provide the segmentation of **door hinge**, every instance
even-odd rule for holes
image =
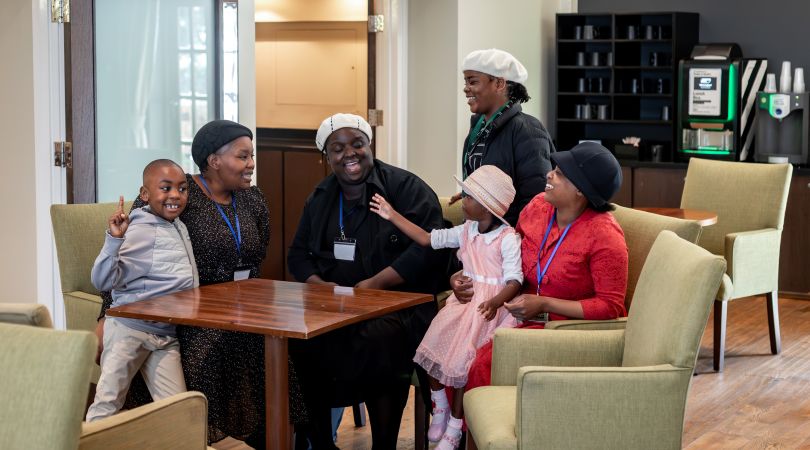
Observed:
[[[54,23],[70,23],[70,0],[51,0],[51,21]]]
[[[59,167],[72,168],[72,143],[70,142],[59,141],[54,143],[54,166]]]
[[[384,15],[368,15],[368,32],[373,33],[384,32]]]
[[[368,121],[369,125],[374,126],[383,126],[384,122],[383,117],[383,110],[373,109],[368,109]]]

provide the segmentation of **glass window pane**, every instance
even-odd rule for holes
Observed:
[[[192,39],[194,50],[205,50],[207,47],[207,38],[208,20],[206,16],[206,12],[201,6],[196,6],[192,8],[192,32],[193,30]]]
[[[189,99],[180,99],[179,104],[180,130],[180,138],[184,141],[191,141],[193,138],[194,129],[192,119],[192,101]]]
[[[208,85],[211,80],[208,76],[207,57],[207,53],[194,53],[194,92],[195,96],[206,97],[208,90]]]
[[[195,100],[194,105],[195,129],[194,127],[195,132],[203,125],[208,122],[210,115],[208,109],[208,100]]]
[[[191,152],[191,143],[185,143],[180,145],[180,152],[181,156],[180,161],[177,161],[183,168],[186,173],[192,173],[196,172],[196,166],[193,160]]]
[[[188,7],[177,7],[177,29],[178,49],[185,50],[190,48],[190,15],[189,17],[190,12]]]
[[[141,170],[148,162],[158,158],[170,158],[192,172],[196,172],[189,155],[191,141],[196,130],[203,124],[213,119],[219,100],[207,99],[214,95],[219,70],[214,63],[215,40],[218,34],[213,24],[218,1],[212,0],[149,1],[105,0],[94,3],[96,77],[97,163],[98,201],[115,201],[121,194],[133,199],[141,183]]]
[[[234,121],[238,121],[238,56],[234,53],[224,53],[223,58],[223,118]]]
[[[222,26],[223,30],[222,43],[222,48],[223,52],[236,52],[238,49],[238,38],[237,25],[238,21],[237,12],[237,3],[233,2],[223,2]]]
[[[178,69],[179,95],[184,96],[188,96],[192,95],[192,91],[191,87],[192,83],[191,72],[191,55],[185,52],[178,55]]]

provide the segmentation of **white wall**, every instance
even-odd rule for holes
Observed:
[[[407,151],[407,168],[421,177],[441,196],[453,195],[456,185],[451,176],[456,173],[458,143],[456,136],[458,109],[460,103],[458,85],[461,75],[458,69],[457,15],[460,1],[410,0],[408,11],[408,46]]]
[[[408,128],[408,169],[416,173],[432,186],[440,196],[450,195],[458,190],[450,175],[460,174],[461,148],[469,128],[470,113],[464,98],[461,66],[464,56],[471,51],[484,48],[499,48],[513,54],[527,69],[529,77],[525,85],[532,99],[522,107],[525,112],[539,118],[553,132],[549,120],[553,114],[554,71],[554,53],[555,13],[576,10],[576,0],[510,0],[499,2],[488,0],[457,0],[449,1],[409,0],[409,11]]]
[[[3,138],[2,162],[0,166],[0,198],[5,210],[0,230],[0,302],[34,302],[37,298],[36,224],[36,182],[34,148],[35,134],[34,51],[33,14],[34,8],[31,0],[5,0],[0,3],[0,62],[0,114],[0,134]]]

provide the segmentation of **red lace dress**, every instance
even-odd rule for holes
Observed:
[[[622,230],[611,214],[586,209],[573,224],[551,263],[541,285],[540,295],[581,302],[585,320],[605,320],[625,316],[624,299],[627,285],[628,267],[628,253]],[[539,248],[545,232],[554,212],[554,207],[545,200],[545,193],[540,193],[521,212],[516,229],[522,237],[521,248],[522,268],[524,275],[523,293],[537,294],[537,258],[540,251],[542,267],[546,262],[563,231],[554,223],[543,250]],[[490,342],[479,349],[470,369],[466,390],[491,384],[492,343]],[[551,313],[549,320],[563,320],[568,318]],[[541,323],[521,327],[532,328],[543,328]]]

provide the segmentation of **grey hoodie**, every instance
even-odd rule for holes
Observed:
[[[91,274],[91,282],[99,291],[112,290],[113,307],[193,288],[199,287],[199,278],[187,228],[179,218],[170,222],[154,214],[146,206],[131,212],[129,225],[123,238],[114,238],[107,232],[104,245],[94,264]],[[175,326],[167,323],[120,318],[114,318],[132,329],[164,336],[175,336]]]

